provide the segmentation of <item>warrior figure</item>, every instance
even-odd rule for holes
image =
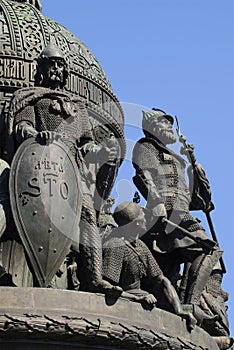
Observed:
[[[111,209],[115,202],[115,199],[111,196],[109,196],[104,203],[101,208],[101,210],[98,217],[98,225],[100,229],[100,233],[103,241],[105,241],[108,237],[114,227],[116,227],[116,223],[115,223]]]
[[[156,233],[153,252],[156,257],[158,262],[164,273],[172,282],[175,287],[177,287],[177,279],[174,277],[179,275],[181,264],[185,263],[189,263],[190,268],[188,272],[187,284],[182,302],[186,304],[199,304],[202,291],[205,286],[208,279],[215,264],[221,255],[218,245],[206,235],[205,231],[198,221],[191,216],[189,212],[191,197],[186,181],[185,175],[186,161],[178,154],[169,149],[166,145],[176,143],[176,137],[173,131],[173,117],[160,110],[155,110],[152,112],[147,112],[143,111],[143,121],[142,125],[145,137],[139,140],[135,146],[133,152],[133,164],[136,170],[136,174],[133,179],[135,184],[144,197],[147,201],[147,206],[154,219],[151,223],[151,231]],[[164,218],[174,223],[173,226],[162,224]],[[186,236],[185,231],[191,233]],[[146,234],[146,242],[148,239]]]
[[[129,202],[124,202],[116,207],[113,215],[115,220],[119,227],[114,229],[109,237],[103,246],[103,277],[110,282],[123,288],[125,292],[130,293],[142,298],[147,306],[153,306],[157,304],[157,300],[153,294],[149,294],[143,287],[142,283],[153,284],[153,293],[157,295],[157,291],[162,288],[167,301],[171,306],[173,311],[177,314],[182,314],[183,312],[177,293],[169,280],[164,275],[150,251],[144,243],[138,238],[142,233],[146,231],[146,221],[144,211],[137,203]]]
[[[103,162],[115,159],[116,153],[116,143],[109,148],[104,145],[97,145],[95,144],[86,108],[77,96],[63,90],[68,77],[68,71],[63,52],[56,46],[49,44],[42,52],[38,59],[38,65],[35,77],[35,87],[22,89],[16,91],[11,102],[9,114],[9,131],[10,137],[14,139],[17,147],[28,138],[33,137],[40,142],[52,142],[59,139],[70,151],[74,158],[77,165],[77,170],[80,174],[82,195],[82,203],[80,225],[80,238],[77,238],[77,246],[73,245],[73,250],[78,251],[79,249],[84,265],[85,285],[83,288],[88,291],[98,291],[103,292],[112,290],[113,286],[102,279],[101,271],[102,267],[102,256],[101,241],[96,222],[96,214],[90,189],[95,181],[95,174],[90,173],[87,162],[94,162],[98,158]]]

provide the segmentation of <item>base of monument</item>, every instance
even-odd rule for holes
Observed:
[[[217,350],[218,346],[208,334],[198,327],[188,333],[186,321],[175,315],[159,309],[153,309],[152,311],[144,310],[141,305],[122,298],[115,300],[107,298],[100,294],[49,289],[0,287],[0,350],[65,350],[79,348],[80,350],[93,348],[98,349],[146,349],[151,348],[155,349],[194,350]]]

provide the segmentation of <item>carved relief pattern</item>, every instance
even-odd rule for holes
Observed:
[[[9,101],[11,97],[11,94],[6,92],[1,92],[0,90],[0,110],[2,109],[3,111],[6,107],[6,110],[9,106]]]
[[[25,59],[29,59],[31,60],[38,56],[44,47],[45,45],[44,28],[42,28],[41,22],[37,13],[32,7],[18,4],[12,6],[17,13],[18,22],[21,29],[22,36],[22,43],[24,55]]]
[[[6,23],[6,20],[2,7],[0,7],[0,53],[5,53],[10,52],[11,48],[11,41],[10,36],[9,29]]]
[[[7,110],[8,110],[9,105],[11,96],[11,94],[6,92],[1,92],[0,90],[0,114],[2,110],[2,116],[0,119],[0,148],[4,145],[5,139],[5,132],[4,134],[5,128],[5,115],[4,111]],[[0,256],[0,260],[1,262],[1,257],[2,256]],[[0,245],[0,250],[1,250],[1,246]],[[1,253],[0,251],[0,255],[2,254]]]
[[[25,314],[20,317],[7,314],[0,315],[0,336],[6,339],[11,338],[13,334],[15,338],[24,337],[43,340],[46,336],[47,341],[63,337],[66,339],[66,343],[69,341],[73,343],[84,341],[86,343],[96,345],[100,344],[103,346],[112,344],[114,348],[148,349],[148,348],[160,350],[166,349],[169,350],[209,350],[206,348],[202,347],[184,339],[171,337],[162,332],[149,329],[140,328],[136,326],[117,322],[112,322],[101,318],[95,319],[90,319],[82,317],[75,317],[63,316],[59,317],[47,315]]]
[[[8,37],[11,48],[12,51],[4,51],[4,54],[9,55],[15,55],[23,57],[22,56],[22,43],[20,34],[20,30],[15,12],[13,11],[13,7],[6,1],[5,0],[1,0],[1,4],[0,8],[2,8],[3,13],[4,11],[6,23],[4,23],[4,27],[8,26],[9,33],[9,37]]]
[[[71,60],[70,64],[72,64],[71,69],[73,70],[73,66],[78,63],[81,72],[89,74],[100,80],[105,84],[107,89],[111,89],[110,84],[104,72],[95,58],[85,45],[78,41],[76,37],[65,28],[61,26],[57,26],[55,22],[48,19],[47,22],[51,30],[51,37],[55,37],[54,41],[55,40],[62,50],[65,49],[65,51],[70,50],[69,55]],[[66,43],[67,43],[66,47],[62,47],[58,41],[62,42],[65,41],[61,38],[65,38]]]
[[[89,106],[96,111],[104,115],[106,114],[107,120],[110,119],[110,123],[117,123],[111,118],[114,117],[118,124],[123,124],[123,112],[117,99],[113,94],[111,86],[104,72],[96,59],[84,44],[80,42],[77,38],[65,28],[59,25],[55,22],[47,18],[47,22],[50,33],[51,41],[58,45],[67,55],[67,60],[69,64],[71,75],[68,84],[67,90],[69,91],[78,93],[81,98],[86,100]]]
[[[70,70],[70,75],[66,89],[77,94],[86,103],[88,107],[98,118],[100,123],[108,123],[118,137],[123,138],[123,111],[115,95],[113,94],[111,86],[102,69],[96,59],[84,44],[74,35],[65,28],[54,21],[44,16],[32,6],[5,0],[0,0],[0,90],[6,90],[12,93],[15,89],[34,85],[34,77],[36,64],[35,60],[46,45],[50,42],[57,44],[66,55],[66,59]],[[124,140],[123,142],[123,150],[125,149]],[[2,106],[0,106],[0,115],[2,110]]]
[[[25,6],[18,3],[9,3],[5,0],[1,0],[0,13],[0,79],[0,85],[4,86],[4,88],[10,88],[9,92],[13,92],[16,88],[26,87],[33,83],[34,79],[35,63],[33,60],[39,53],[44,45],[46,33],[46,30],[43,31],[39,20],[39,13],[30,6]]]

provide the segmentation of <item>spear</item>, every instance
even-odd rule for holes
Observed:
[[[181,154],[186,154],[190,163],[190,167],[188,170],[188,174],[190,178],[193,177],[193,181],[190,181],[190,186],[191,191],[192,195],[192,199],[190,209],[193,210],[201,210],[205,213],[211,234],[214,241],[218,244],[218,240],[211,217],[210,213],[214,208],[214,204],[212,203],[211,196],[210,186],[204,170],[202,166],[196,162],[196,158],[194,154],[194,145],[186,143],[187,139],[181,132],[179,122],[177,116],[175,116],[177,126],[176,130],[180,141],[182,143]],[[223,260],[221,256],[220,261],[221,268],[223,273],[226,273],[226,268]],[[191,188],[192,184],[194,188]]]

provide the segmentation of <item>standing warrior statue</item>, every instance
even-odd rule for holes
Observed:
[[[164,273],[173,283],[176,286],[175,276],[179,274],[181,263],[189,263],[190,265],[184,299],[184,303],[199,304],[201,294],[215,264],[221,255],[218,245],[207,236],[203,227],[190,215],[189,211],[191,199],[190,192],[185,179],[185,170],[186,164],[184,159],[166,146],[176,142],[176,137],[173,131],[173,117],[158,109],[151,112],[147,112],[143,111],[143,120],[142,125],[145,137],[139,140],[134,148],[133,155],[133,164],[136,170],[136,174],[133,179],[135,184],[144,197],[147,201],[147,208],[151,210],[154,220],[151,224],[153,227],[151,231],[160,233],[156,236],[154,248],[154,252]],[[161,226],[163,219],[167,224],[165,228]]]
[[[89,291],[107,292],[118,289],[102,279],[102,256],[101,241],[96,222],[96,214],[90,189],[91,186],[95,180],[95,174],[90,173],[86,159],[86,154],[89,162],[94,162],[96,157],[100,157],[103,161],[114,160],[116,155],[116,145],[111,145],[114,147],[108,147],[96,145],[94,141],[86,109],[82,102],[80,102],[77,96],[63,90],[67,80],[68,72],[63,52],[56,46],[49,44],[43,51],[39,57],[37,71],[35,78],[35,87],[22,89],[15,92],[11,104],[9,115],[9,126],[10,134],[16,141],[17,147],[26,140],[33,137],[40,143],[52,143],[56,140],[61,141],[71,152],[77,165],[77,172],[79,172],[81,180],[82,200],[80,227],[80,240],[77,233],[76,241],[80,244],[73,245],[73,249],[78,250],[79,248],[84,265],[85,286],[82,287]]]

